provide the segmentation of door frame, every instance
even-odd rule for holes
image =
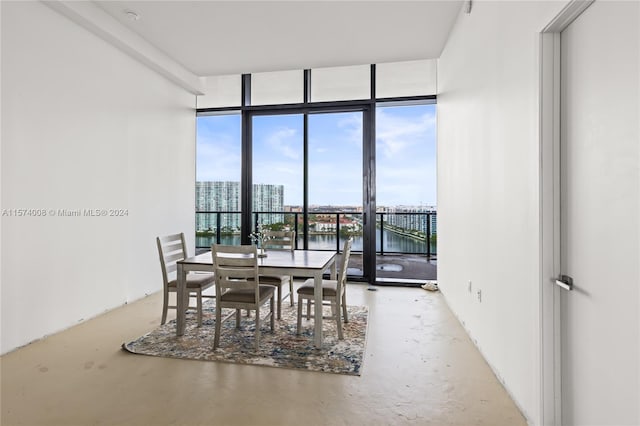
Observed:
[[[560,211],[561,191],[560,172],[561,86],[561,77],[560,70],[561,56],[560,41],[561,33],[596,0],[571,0],[547,25],[539,34],[539,74],[540,78],[539,93],[539,140],[540,212],[540,280],[539,285],[540,305],[540,418],[542,424],[562,425],[562,365],[561,361],[562,351],[560,309],[561,294],[562,290],[553,283],[560,273]]]

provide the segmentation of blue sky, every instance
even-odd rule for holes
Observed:
[[[378,108],[376,114],[377,206],[410,205],[436,205],[435,117],[436,105],[411,106]],[[358,112],[309,115],[309,204],[314,205],[360,205],[362,198],[362,114]],[[254,183],[284,185],[285,205],[301,205],[303,189],[303,116],[299,115],[255,116],[253,124]],[[199,117],[197,127],[197,181],[222,180],[239,181],[241,160],[240,145],[240,115]]]

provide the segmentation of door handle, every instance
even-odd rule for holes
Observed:
[[[555,284],[560,287],[570,292],[573,288],[573,281],[572,277],[565,275],[561,275],[556,279],[555,280]]]

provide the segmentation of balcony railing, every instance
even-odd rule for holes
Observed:
[[[433,257],[437,254],[437,212],[404,212],[400,213],[378,212],[376,216],[376,253],[381,255],[388,254],[418,254]],[[353,252],[362,251],[362,213],[343,211],[309,211],[310,223],[308,248],[316,250],[335,250],[340,251],[345,239],[354,236]],[[240,211],[201,211],[196,213],[196,247],[201,248],[209,247],[211,243],[240,244]],[[259,224],[268,226],[287,227],[295,231],[297,236],[296,249],[304,247],[303,212],[253,212],[254,230]]]

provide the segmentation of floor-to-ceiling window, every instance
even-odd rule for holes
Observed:
[[[241,215],[240,203],[241,195],[240,190],[242,149],[241,144],[241,115],[237,113],[229,114],[201,115],[197,118],[196,167],[196,247],[209,247],[213,243],[239,244],[240,240]]]
[[[205,248],[212,242],[245,243],[256,225],[296,230],[298,249],[340,250],[345,238],[354,237],[353,255],[348,274],[371,281],[381,278],[399,279],[414,274],[411,278],[432,279],[433,271],[404,267],[397,256],[415,255],[424,264],[433,265],[435,257],[436,220],[435,211],[435,95],[432,60],[412,63],[386,64],[266,73],[216,79],[214,93],[206,96],[207,102],[199,102],[198,121],[198,164],[196,212],[197,245]],[[226,173],[229,165],[236,168],[234,173]]]
[[[436,104],[420,104],[399,106],[379,106],[376,110],[376,186],[377,226],[376,250],[378,254],[377,271],[377,278],[387,280],[405,280],[420,277],[436,278],[436,267],[435,263],[437,230],[436,165]]]

